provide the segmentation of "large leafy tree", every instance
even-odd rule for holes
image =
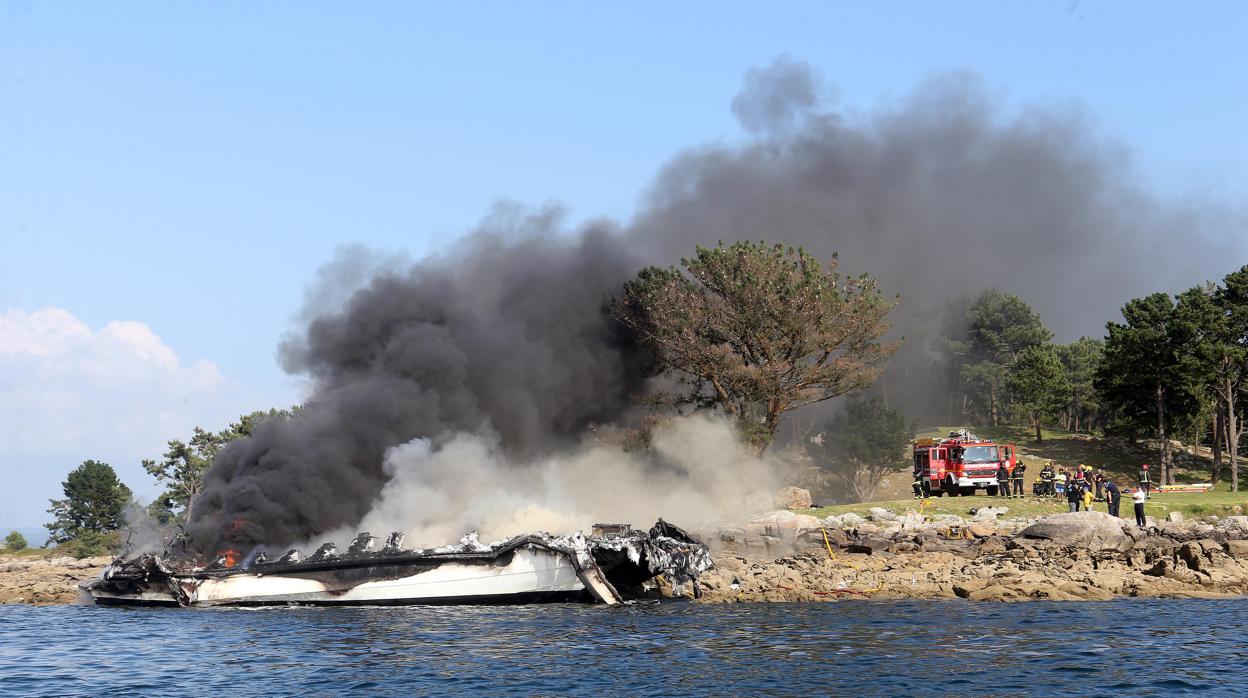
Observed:
[[[1141,299],[1132,299],[1122,310],[1124,323],[1108,322],[1104,359],[1098,371],[1095,383],[1103,401],[1131,428],[1144,427],[1150,419],[1160,443],[1159,452],[1160,479],[1164,483],[1173,483],[1171,434],[1174,420],[1199,410],[1199,363],[1192,361],[1189,352],[1194,346],[1190,323],[1184,323],[1176,312],[1176,305],[1168,294],[1156,293]]]
[[[197,426],[193,429],[192,437],[187,441],[175,439],[167,442],[168,449],[160,460],[146,459],[142,461],[143,468],[166,488],[156,500],[150,512],[158,519],[188,521],[192,513],[196,497],[202,488],[204,474],[211,465],[218,451],[226,444],[235,439],[249,437],[263,421],[270,419],[289,419],[299,411],[299,406],[287,410],[256,411],[242,416],[222,431],[213,433]]]
[[[852,494],[856,501],[869,501],[881,479],[889,473],[904,470],[910,466],[908,447],[914,436],[917,426],[912,422],[908,423],[900,412],[886,408],[880,400],[849,400],[845,410],[829,420],[818,443],[812,443],[813,455],[822,462],[821,466],[826,470]]]
[[[1067,387],[1064,409],[1065,424],[1066,428],[1076,431],[1083,429],[1090,430],[1100,417],[1100,401],[1094,385],[1097,368],[1102,360],[1104,349],[1104,341],[1096,338],[1081,337],[1078,341],[1055,347],[1064,369]]]
[[[90,534],[100,534],[118,530],[123,522],[123,513],[132,496],[131,490],[119,480],[113,468],[105,462],[87,460],[69,473],[63,484],[64,500],[50,500],[51,506],[48,512],[54,515],[54,521],[46,525],[50,533],[50,541],[60,544]]]
[[[950,310],[942,346],[956,381],[955,390],[962,394],[962,414],[976,422],[998,425],[1008,411],[1007,381],[1010,367],[1025,350],[1046,344],[1052,336],[1035,311],[1018,296],[993,289],[986,289],[973,299],[965,299],[954,304]]]
[[[1216,391],[1225,410],[1222,420],[1231,463],[1231,490],[1238,491],[1239,478],[1238,457],[1240,439],[1244,430],[1242,410],[1238,410],[1244,390],[1248,387],[1248,264],[1223,278],[1223,285],[1215,292],[1215,299],[1220,309],[1223,322],[1220,329],[1219,351],[1215,363]]]
[[[1050,345],[1031,346],[1022,350],[1011,365],[1007,379],[1007,387],[1016,407],[1025,415],[1034,429],[1037,443],[1042,441],[1042,420],[1058,416],[1065,407],[1070,388],[1063,365],[1055,349]]]
[[[803,250],[762,243],[741,242],[709,248],[699,246],[693,259],[683,259],[680,267],[646,268],[624,286],[622,297],[612,304],[610,312],[653,352],[658,370],[676,379],[675,402],[717,407],[736,419],[744,435],[761,451],[772,441],[783,413],[870,386],[899,344],[879,341],[888,328],[887,316],[896,302],[884,299],[869,276],[843,277],[837,273],[835,259],[826,266]]]
[[[1214,442],[1215,454],[1212,478],[1215,483],[1220,479],[1221,457],[1220,444],[1225,443],[1229,454],[1232,490],[1238,490],[1239,446],[1243,432],[1242,396],[1245,386],[1245,372],[1248,368],[1248,266],[1226,276],[1221,287],[1211,284],[1190,289],[1179,296],[1175,312],[1176,322],[1188,338],[1189,348],[1179,357],[1212,397],[1216,411]]]

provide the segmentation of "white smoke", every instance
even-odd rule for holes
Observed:
[[[572,451],[528,463],[511,462],[490,436],[462,433],[435,447],[428,439],[417,439],[388,450],[384,466],[391,478],[364,519],[356,526],[333,531],[321,540],[349,541],[359,530],[382,536],[393,531],[404,532],[407,547],[430,547],[452,542],[475,530],[483,540],[499,540],[536,530],[563,534],[589,530],[594,523],[607,522],[648,526],[661,516],[679,525],[696,527],[740,518],[744,513],[743,497],[758,490],[773,492],[783,478],[784,464],[773,458],[757,456],[742,446],[728,420],[703,416],[676,417],[655,430],[652,453],[644,457],[604,444],[587,444]]]

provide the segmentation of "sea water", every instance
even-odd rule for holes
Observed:
[[[1165,696],[1189,693],[1244,695],[1248,692],[1248,600],[1123,600],[1107,602],[974,603],[958,601],[708,605],[674,602],[616,608],[571,604],[504,607],[376,607],[233,609],[134,609],[91,607],[0,607],[0,694],[7,696],[98,696],[257,695],[290,696],[474,694],[541,695],[881,695],[1032,695]]]

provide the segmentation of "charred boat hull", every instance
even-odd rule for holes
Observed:
[[[155,605],[194,607],[291,605],[399,605],[510,604],[570,601],[595,601],[612,605],[625,601],[644,582],[663,572],[678,583],[711,566],[705,546],[673,526],[656,536],[639,532],[590,538],[558,538],[542,535],[520,537],[502,544],[470,550],[434,551],[391,551],[296,562],[259,563],[243,569],[182,569],[153,554],[116,562],[100,578],[82,586],[100,605]]]

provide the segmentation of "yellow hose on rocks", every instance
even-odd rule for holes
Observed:
[[[839,560],[833,551],[830,545],[830,541],[827,535],[826,528],[821,527],[821,531],[830,560],[840,562],[861,573],[862,569],[851,561],[847,560]],[[875,589],[865,591],[843,590],[837,590],[849,593],[869,594],[882,590],[883,586],[882,578],[877,573],[876,577],[877,585]]]

